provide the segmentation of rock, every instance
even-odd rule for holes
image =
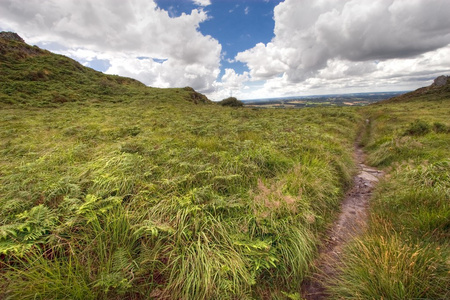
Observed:
[[[12,32],[7,32],[3,31],[1,32],[0,33],[0,38],[4,39],[5,40],[16,41],[24,43],[26,42],[16,33]]]
[[[450,76],[446,76],[442,75],[438,77],[434,80],[434,81],[432,85],[434,87],[440,87],[446,85],[448,81],[449,77]]]
[[[31,46],[25,43],[25,41],[16,33],[12,32],[8,32],[2,31],[0,34],[0,55],[4,55],[7,54],[16,58],[16,59],[20,59],[25,58],[31,56],[40,55],[45,53],[45,51],[36,46]]]
[[[370,182],[377,182],[379,181],[378,178],[371,174],[365,171],[363,171],[357,176],[359,177]]]
[[[377,173],[380,171],[366,167],[363,167],[363,171],[370,173]]]

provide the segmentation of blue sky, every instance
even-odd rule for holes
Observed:
[[[274,35],[273,34],[274,25],[273,14],[274,7],[281,1],[259,1],[254,0],[250,1],[241,1],[237,3],[234,1],[219,1],[213,2],[206,9],[212,17],[206,21],[200,24],[200,31],[204,34],[210,35],[222,42],[223,56],[224,60],[222,61],[223,69],[228,68],[233,68],[236,72],[241,73],[249,69],[241,62],[231,62],[238,53],[251,48],[259,42],[266,43],[270,42]]]
[[[205,21],[200,24],[199,30],[206,35],[210,35],[221,42],[223,50],[226,54],[225,59],[233,59],[236,54],[252,47],[259,42],[268,43],[273,37],[274,22],[273,15],[274,7],[279,4],[282,0],[270,0],[266,1],[260,0],[252,0],[232,1],[228,0],[214,1],[204,9],[210,17]],[[183,13],[189,13],[197,7],[192,1],[186,0],[157,0],[156,2],[159,7],[168,11],[173,16],[179,16]]]
[[[273,18],[274,16],[274,7],[279,4],[283,0],[244,0],[240,1],[222,0],[216,1],[212,0],[210,5],[204,8],[209,17],[206,21],[202,22],[199,27],[199,31],[205,35],[209,35],[218,40],[222,46],[222,51],[221,72],[219,76],[224,75],[224,69],[229,68],[233,69],[238,73],[249,71],[245,64],[234,59],[238,53],[251,48],[259,42],[266,43],[270,42],[274,35],[273,32],[275,23]],[[169,12],[172,17],[178,17],[183,13],[188,14],[194,9],[198,7],[193,1],[187,0],[156,0],[157,6]]]
[[[214,100],[220,100],[232,94],[240,99],[256,99],[299,95],[410,90],[430,84],[434,77],[450,74],[450,0],[257,0],[67,0],[3,0],[0,9],[0,30],[17,32],[26,42],[75,59],[85,65],[106,73],[131,77],[153,87],[179,87],[190,86]]]

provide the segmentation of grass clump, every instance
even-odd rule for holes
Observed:
[[[404,134],[407,135],[412,135],[419,136],[424,135],[430,132],[432,127],[426,121],[422,120],[419,119],[410,124],[410,125],[406,130]]]
[[[446,267],[446,258],[449,252],[438,246],[429,244],[425,245],[407,242],[395,234],[374,235],[366,236],[352,245],[347,249],[343,271],[340,275],[332,290],[333,294],[336,298],[373,299],[377,298],[396,299],[444,299],[448,294],[448,267]]]

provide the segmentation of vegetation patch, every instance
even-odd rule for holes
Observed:
[[[218,298],[259,298],[268,293],[279,295],[295,293],[308,270],[309,261],[314,257],[319,234],[331,220],[346,186],[340,174],[352,172],[352,146],[360,118],[355,110],[340,114],[341,108],[326,108],[311,110],[238,110],[212,105],[195,105],[181,98],[172,90],[159,93],[156,100],[138,100],[114,103],[63,103],[59,106],[30,109],[13,107],[4,108],[0,118],[1,134],[1,201],[0,248],[2,255],[2,296],[15,299],[40,298],[50,299],[69,294],[73,298],[111,299],[164,297],[205,299]],[[327,128],[344,126],[347,130],[329,132]],[[77,285],[67,286],[71,280],[77,280]]]
[[[236,107],[240,107],[244,106],[243,102],[239,101],[237,98],[233,97],[229,97],[229,98],[224,99],[218,102],[219,104],[223,106]]]

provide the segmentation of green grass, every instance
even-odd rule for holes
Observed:
[[[195,105],[177,97],[176,90],[166,90],[159,100],[136,100],[125,103],[65,103],[59,106],[33,109],[12,107],[4,108],[0,118],[1,133],[0,188],[1,201],[0,250],[2,254],[2,297],[53,299],[59,298],[134,299],[157,297],[206,299],[252,298],[267,293],[295,293],[308,270],[308,264],[315,255],[317,239],[332,219],[353,172],[352,150],[360,118],[355,110],[332,108],[296,110],[261,110],[224,108],[216,105]],[[66,286],[72,279],[80,283],[76,286]]]

